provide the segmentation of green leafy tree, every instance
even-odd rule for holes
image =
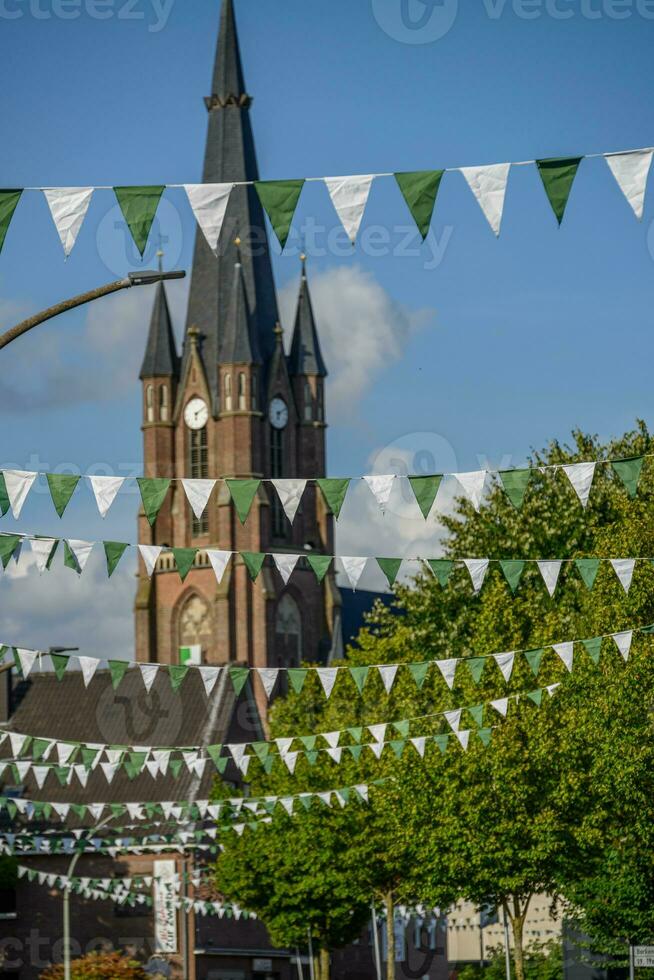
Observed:
[[[563,975],[563,954],[561,941],[560,940],[542,944],[534,944],[526,951],[524,967],[526,980],[560,980]],[[457,980],[505,980],[506,976],[505,953],[503,947],[499,946],[488,951],[488,962],[483,968],[477,964],[468,964],[461,969],[457,971]]]
[[[117,952],[110,953],[92,953],[71,962],[71,980],[148,980],[148,976],[139,963]],[[41,980],[64,980],[64,968],[61,963],[48,969],[41,974]]]

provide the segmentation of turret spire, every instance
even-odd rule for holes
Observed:
[[[158,377],[179,377],[179,362],[169,309],[164,285],[161,281],[157,283],[145,354],[140,372],[139,379]]]
[[[219,363],[253,364],[261,362],[256,333],[253,329],[244,279],[240,250],[240,241],[238,238],[235,243],[237,251],[237,260],[234,267],[232,288],[227,319],[222,332],[219,353]]]
[[[301,255],[302,270],[294,330],[289,360],[289,372],[291,376],[303,375],[323,377],[327,377],[327,371],[322,355],[312,307],[306,272],[306,256]]]

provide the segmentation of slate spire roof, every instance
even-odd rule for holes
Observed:
[[[251,364],[261,362],[256,331],[253,327],[248,301],[242,264],[239,255],[234,267],[233,282],[227,319],[221,334],[219,357],[220,363]]]
[[[164,284],[160,281],[157,285],[145,353],[139,377],[141,379],[153,377],[179,377],[179,362],[169,309]]]
[[[326,377],[328,373],[322,355],[315,322],[307,278],[306,273],[306,262],[303,256],[302,263],[302,271],[295,322],[294,330],[289,358],[289,372],[291,376],[304,375],[313,375],[321,377]]]

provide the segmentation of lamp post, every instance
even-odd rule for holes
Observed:
[[[125,278],[118,280],[63,301],[48,308],[19,323],[4,333],[0,335],[0,350],[25,333],[44,322],[58,315],[112,293],[135,286],[148,285],[163,281],[185,278],[186,274],[184,270],[165,272],[158,270],[149,270],[141,272],[131,272]]]

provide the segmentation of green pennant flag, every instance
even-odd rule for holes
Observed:
[[[87,746],[82,746],[81,751],[82,763],[88,772],[91,770],[100,750],[91,748]]]
[[[60,785],[65,788],[68,783],[69,767],[56,765],[53,768],[56,776],[59,781]]]
[[[328,509],[333,513],[334,517],[338,520],[351,480],[349,478],[341,479],[335,479],[327,478],[325,479],[318,479],[317,483],[320,489]]]
[[[300,736],[299,740],[304,747],[308,751],[312,751],[315,747],[317,739],[317,735],[311,735],[309,736]]]
[[[531,669],[534,676],[538,676],[544,652],[544,648],[541,648],[525,651],[525,657]]]
[[[222,744],[216,744],[207,746],[207,753],[216,767],[218,762],[222,755]]]
[[[409,481],[415,497],[425,520],[428,518],[442,480],[442,475],[436,475],[434,476],[420,477],[410,476]]]
[[[176,780],[179,776],[183,766],[183,759],[171,759],[169,764],[172,775]]]
[[[537,160],[536,164],[545,190],[559,225],[562,221],[573,182],[582,158],[557,158]]]
[[[143,257],[151,227],[165,186],[118,186],[113,188],[123,215],[141,257]]]
[[[52,662],[56,678],[59,682],[62,680],[69,662],[69,656],[55,653],[50,653],[50,658]]]
[[[477,731],[477,734],[483,745],[487,747],[490,743],[492,735],[492,728],[482,728]]]
[[[249,669],[246,667],[233,666],[229,668],[229,675],[233,685],[237,697],[242,691],[249,678]]]
[[[355,760],[355,761],[359,761],[363,750],[363,746],[358,744],[348,745],[347,749]]]
[[[270,743],[266,742],[252,742],[252,748],[259,761],[263,763],[268,756],[270,751]]]
[[[120,684],[130,666],[128,661],[122,660],[109,660],[108,662],[113,689],[116,690]]]
[[[5,535],[3,533],[0,537],[0,559],[5,570],[10,560],[20,543],[21,539],[19,535],[9,534]]]
[[[232,479],[226,479],[226,483],[241,523],[245,524],[251,508],[260,486],[261,481],[257,479],[244,479],[240,480]]]
[[[454,566],[454,561],[447,559],[429,559],[428,564],[442,588],[446,588]]]
[[[308,670],[303,668],[288,668],[287,673],[288,679],[294,692],[298,694],[302,691],[308,672]]]
[[[430,667],[430,662],[410,663],[406,665],[418,689],[422,689]]]
[[[297,204],[304,185],[304,179],[294,179],[296,180],[255,181],[254,185],[261,203],[269,218],[274,231],[282,248],[286,245]]]
[[[362,695],[369,671],[369,666],[355,666],[349,668],[349,672],[358,690],[360,695]]]
[[[381,570],[384,574],[390,587],[392,588],[402,563],[402,558],[378,558],[375,559]]]
[[[198,550],[197,548],[171,548],[173,553],[180,578],[184,581],[193,566]]]
[[[432,171],[404,172],[396,172],[394,176],[424,242],[429,230],[437,195],[444,172],[444,170],[436,170]]]
[[[2,249],[6,235],[15,210],[21,196],[23,190],[10,190],[0,190],[0,252]]]
[[[486,664],[486,658],[482,657],[474,657],[470,658],[466,658],[465,662],[469,670],[474,683],[477,684],[479,683]]]
[[[611,465],[616,474],[620,478],[631,499],[636,496],[644,460],[643,456],[615,461],[612,461]]]
[[[309,564],[315,575],[318,582],[322,582],[332,562],[332,557],[328,556],[313,554],[308,554],[304,556]]]
[[[215,767],[218,773],[222,775],[225,771],[227,766],[228,760],[227,756],[223,756],[214,760]]]
[[[503,560],[499,561],[500,567],[513,594],[516,592],[524,569],[525,562],[521,560]]]
[[[514,470],[500,471],[499,474],[503,488],[510,501],[516,509],[521,509],[527,488],[531,478],[532,471],[529,469],[522,469],[520,470]]]
[[[266,555],[263,553],[241,552],[241,557],[249,572],[251,578],[254,582],[256,580],[262,568]]]
[[[109,541],[104,541],[103,545],[105,553],[108,577],[110,578],[129,545],[125,543]]]
[[[31,746],[32,754],[32,758],[34,762],[40,761],[44,753],[51,743],[48,739],[40,738],[34,738]]]
[[[528,692],[527,697],[540,707],[542,701],[542,697],[543,693],[542,688],[534,691]]]
[[[588,654],[596,665],[599,664],[602,641],[602,637],[591,638],[583,640],[582,642]]]
[[[183,664],[181,665],[172,665],[168,666],[168,672],[172,690],[176,692],[178,691],[190,668],[188,664]]]
[[[484,705],[482,704],[472,707],[467,708],[468,712],[472,718],[474,723],[478,728],[482,727],[483,723]]]
[[[405,739],[409,737],[410,724],[409,720],[401,720],[403,721],[394,722],[393,726],[400,736]]]
[[[64,474],[56,474],[48,473],[46,476],[53,504],[58,515],[61,518],[80,480],[80,476]]]
[[[150,525],[154,525],[156,518],[169,490],[171,480],[162,478],[136,478],[138,483],[145,514]]]
[[[313,767],[316,763],[318,758],[318,751],[310,751],[306,753],[306,758],[309,765]]]
[[[10,502],[5,483],[4,474],[0,470],[0,516],[4,516],[8,511],[10,507]]]
[[[449,738],[449,734],[443,734],[434,736],[434,741],[437,745],[443,755],[446,752],[448,744]]]
[[[346,731],[348,733],[355,743],[360,743],[363,736],[363,726],[354,726],[356,727],[347,728]]]
[[[405,740],[394,740],[390,742],[390,744],[397,758],[400,759],[404,751],[406,744]]]
[[[268,775],[272,772],[274,765],[276,757],[274,755],[270,755],[262,764],[264,770]],[[225,757],[225,763],[227,760]]]
[[[73,570],[78,574],[81,574],[82,570],[77,558],[68,541],[64,540],[64,566]],[[49,562],[53,556],[51,552]]]
[[[576,559],[575,564],[584,583],[588,590],[592,590],[600,565],[600,559]]]

